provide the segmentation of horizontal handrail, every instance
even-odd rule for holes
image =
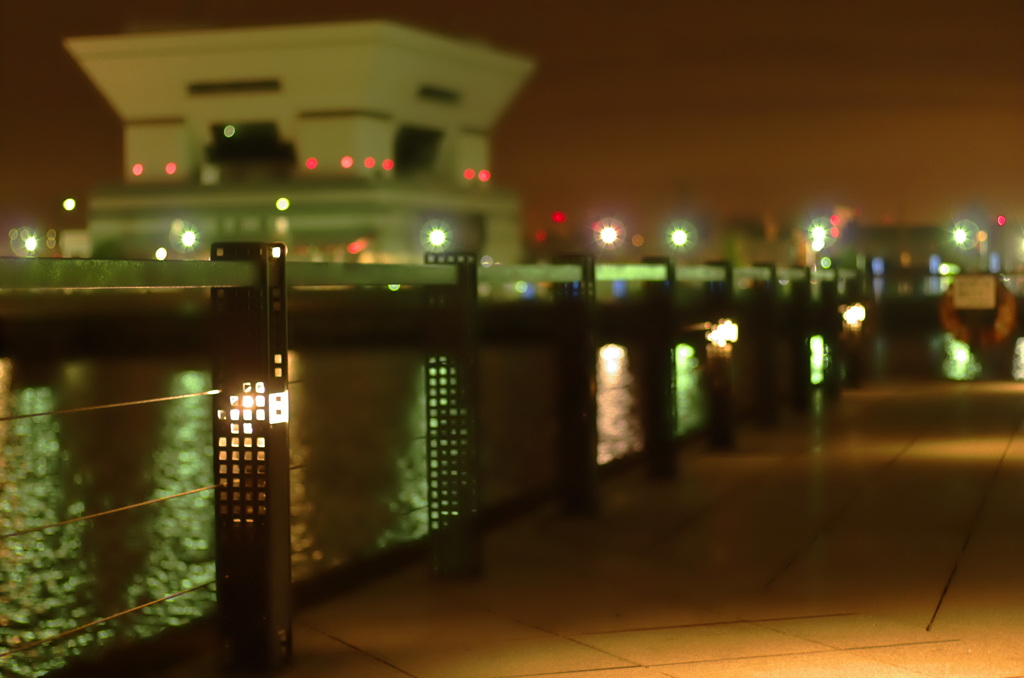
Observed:
[[[580,281],[582,277],[582,266],[578,264],[543,264],[521,265],[503,265],[482,266],[478,271],[478,281],[490,283],[529,282],[567,283]]]
[[[638,264],[595,264],[595,281],[667,281],[667,265],[658,263],[640,263]]]
[[[455,265],[445,264],[380,264],[300,262],[287,263],[287,281],[289,286],[325,287],[359,285],[454,285],[457,281],[457,269]]]
[[[0,289],[9,290],[50,289],[127,289],[237,287],[256,286],[259,282],[259,267],[252,261],[174,261],[35,258],[3,258],[0,262]]]
[[[6,416],[0,417],[0,422],[51,415],[58,415],[132,406],[162,402],[209,395],[216,395],[222,393],[218,388],[208,391],[179,395],[109,404],[87,406],[83,407]]]
[[[694,265],[692,266],[679,266],[675,267],[675,277],[677,281],[716,282],[722,282],[726,280],[726,269],[724,266],[708,265]]]
[[[770,267],[764,266],[750,266],[748,267],[735,267],[733,273],[735,279],[749,279],[761,281],[769,281],[771,278],[771,271]]]

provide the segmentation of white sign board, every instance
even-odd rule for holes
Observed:
[[[953,305],[956,310],[987,310],[996,308],[996,277],[992,275],[958,275],[955,280],[952,287],[953,293]]]

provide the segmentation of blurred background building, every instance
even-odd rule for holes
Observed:
[[[491,256],[495,261],[518,261],[522,255],[519,199],[512,191],[496,187],[491,175],[491,130],[534,69],[532,60],[481,44],[446,37],[383,20],[68,38],[64,45],[120,117],[123,125],[123,185],[97,189],[89,197],[87,231],[64,231],[60,238],[64,256],[206,258],[210,243],[219,240],[282,240],[290,245],[290,256],[313,260],[380,262],[420,261],[427,232],[441,229],[451,247]]]

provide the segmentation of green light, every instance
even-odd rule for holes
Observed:
[[[810,342],[810,358],[811,374],[810,379],[812,384],[817,385],[822,383],[824,379],[824,372],[825,368],[828,363],[828,352],[822,335],[816,335],[811,337]]]
[[[824,241],[827,235],[827,231],[823,226],[819,225],[814,225],[811,230],[811,236],[812,240],[817,240]]]
[[[820,264],[823,269],[827,269],[831,267],[832,263],[831,259],[828,257],[821,257]]]
[[[224,137],[229,138],[233,137],[236,131],[235,127],[232,125],[226,125],[223,130]]]
[[[670,238],[671,244],[676,247],[681,247],[686,245],[688,240],[688,236],[685,230],[679,229],[672,231]]]
[[[428,236],[428,240],[431,246],[436,247],[443,247],[447,240],[447,236],[443,229],[438,228],[430,231]]]
[[[25,246],[27,251],[31,252],[35,252],[38,244],[36,236],[29,236],[25,241]]]
[[[960,381],[967,381],[975,379],[981,371],[981,366],[972,353],[968,344],[956,339],[952,335],[947,333],[944,338],[946,358],[943,364],[943,374],[950,379]]]
[[[937,270],[940,275],[948,275],[950,272],[950,265],[946,263],[943,263],[939,265]]]
[[[953,238],[955,243],[959,245],[963,245],[967,240],[967,234],[965,230],[960,228],[956,228],[954,232]]]
[[[76,201],[72,198],[68,198],[63,201],[62,205],[65,211],[73,211],[76,206]]]
[[[197,235],[195,231],[191,230],[185,230],[182,234],[180,239],[183,246],[187,248],[191,248],[194,247],[197,241]]]
[[[445,250],[451,245],[452,233],[450,226],[444,221],[439,219],[432,219],[424,223],[421,229],[420,236],[423,247],[427,250],[437,252]]]
[[[528,289],[528,284],[524,281],[517,281],[514,286],[516,292],[520,294],[524,294]]]
[[[401,284],[390,284],[386,286],[388,287],[388,289],[392,291],[397,291],[401,288]]]

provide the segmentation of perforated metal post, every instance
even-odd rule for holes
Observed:
[[[278,243],[215,243],[211,248],[211,260],[256,261],[261,269],[257,286],[211,289],[214,357],[213,386],[222,392],[213,397],[213,426],[218,612],[224,662],[230,669],[260,671],[277,669],[291,657],[291,606],[287,332],[285,281],[285,245]]]
[[[755,416],[762,425],[771,426],[778,422],[777,336],[778,332],[777,281],[776,270],[774,264],[757,264],[768,271],[767,279],[756,279],[753,284],[753,305],[750,315],[751,320],[748,335],[754,337],[755,368]]]
[[[426,287],[427,311],[425,375],[427,394],[427,460],[429,525],[432,542],[432,565],[434,574],[440,576],[475,576],[481,570],[481,549],[479,529],[479,487],[478,406],[479,381],[477,303],[477,260],[475,254],[426,254],[427,264],[452,264],[457,266],[458,276],[456,285],[430,285]]]
[[[707,349],[706,381],[708,388],[709,404],[708,433],[711,446],[718,449],[731,449],[735,444],[735,409],[733,393],[733,375],[732,346],[727,346],[722,348],[716,347],[709,343]],[[733,312],[733,270],[730,264],[723,262],[709,262],[709,265],[717,265],[725,270],[724,280],[705,282],[707,312],[712,323],[730,317]]]
[[[665,281],[648,281],[644,283],[646,302],[646,316],[644,324],[645,348],[645,377],[644,381],[645,399],[644,413],[645,429],[645,451],[649,473],[652,477],[669,478],[675,476],[676,468],[673,442],[676,422],[675,381],[676,376],[674,330],[675,325],[674,302],[674,289],[675,277],[674,266],[669,258],[647,257],[642,262],[666,265],[667,277]]]
[[[791,324],[789,336],[791,352],[792,404],[795,411],[806,411],[810,405],[811,354],[810,349],[810,320],[811,284],[809,269],[804,268],[801,275],[791,280],[791,307],[790,320]]]
[[[594,322],[595,296],[595,271],[593,255],[575,255],[560,258],[560,263],[580,264],[582,273],[580,282],[561,283],[554,287],[558,308],[557,333],[559,377],[558,420],[559,426],[558,465],[558,481],[564,511],[571,514],[587,514],[596,511],[597,429],[596,380],[597,346]]]
[[[824,370],[823,390],[826,396],[830,398],[836,398],[841,394],[843,357],[840,336],[842,328],[842,319],[839,311],[838,274],[830,279],[822,280],[818,283],[822,286],[821,303],[821,326],[822,334],[827,350],[827,358]]]

